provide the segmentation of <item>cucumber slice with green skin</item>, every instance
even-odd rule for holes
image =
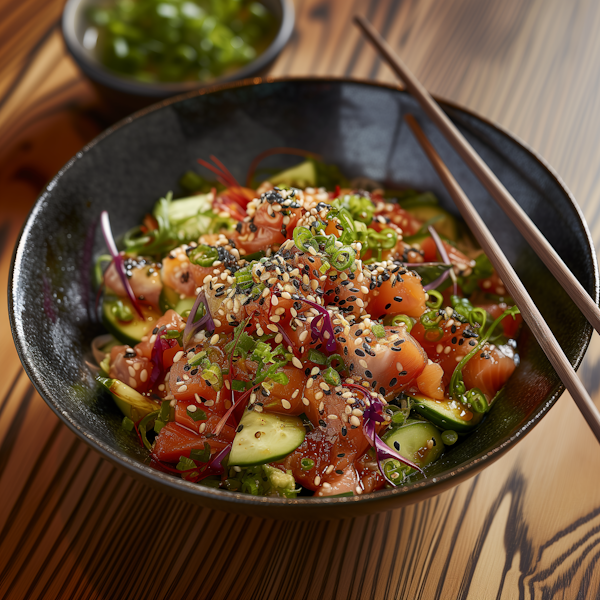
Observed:
[[[459,402],[446,399],[439,401],[420,395],[409,396],[414,400],[412,409],[430,421],[438,427],[444,430],[452,430],[458,433],[467,433],[471,431],[481,422],[483,415],[470,410]]]
[[[235,436],[229,458],[229,466],[254,466],[277,461],[287,456],[303,443],[305,436],[305,430],[301,418],[273,413],[259,413],[255,411],[246,411],[242,417]]]
[[[433,424],[426,422],[412,422],[393,431],[384,439],[385,443],[407,459],[413,462],[422,468],[435,461],[443,452],[445,448],[441,436],[440,432]]]
[[[160,404],[152,401],[119,380],[99,376],[95,379],[100,383],[110,392],[115,402],[124,415],[128,417],[135,423],[147,415],[160,409]]]
[[[268,178],[271,183],[275,186],[280,184],[302,188],[316,186],[317,176],[316,170],[314,164],[310,161],[306,161]]]
[[[435,207],[439,207],[439,202],[436,196],[432,192],[418,193],[411,194],[405,200],[400,196],[399,201],[401,207],[408,211],[415,208],[419,208],[423,206]]]
[[[155,310],[146,306],[140,307],[145,317],[145,321],[140,318],[128,299],[124,298],[105,297],[102,304],[102,319],[104,328],[122,343],[132,346],[132,347],[141,342],[142,337],[147,335],[154,329],[156,321],[162,316]],[[123,307],[127,309],[131,312],[132,318],[126,321],[119,319],[120,311]]]
[[[193,307],[196,299],[195,297],[187,297],[181,298],[181,295],[172,288],[168,286],[163,286],[159,299],[159,307],[163,313],[170,309],[175,310],[180,316],[187,316]]]

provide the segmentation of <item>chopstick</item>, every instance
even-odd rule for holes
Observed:
[[[404,118],[451,196],[464,219],[501,278],[506,288],[519,308],[524,319],[562,381],[574,400],[597,439],[600,443],[600,413],[592,401],[537,307],[502,250],[460,186],[440,157],[413,116],[408,114]]]
[[[410,93],[417,99],[424,111],[434,123],[504,211],[529,244],[579,308],[596,331],[600,332],[600,309],[581,284],[571,272],[561,258],[505,187],[464,137],[427,91],[406,66],[395,54],[393,50],[366,19],[361,16],[355,16],[355,21],[388,64],[405,84]]]

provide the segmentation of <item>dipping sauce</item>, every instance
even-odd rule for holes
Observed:
[[[82,44],[95,55],[106,68],[139,81],[151,83],[162,82],[209,81],[238,69],[253,60],[269,46],[277,33],[278,21],[263,4],[254,0],[118,0],[110,2],[103,2],[89,8],[86,14],[87,25]]]

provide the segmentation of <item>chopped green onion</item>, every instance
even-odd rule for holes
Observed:
[[[315,464],[313,460],[308,458],[303,458],[300,463],[303,470],[307,471],[311,470],[314,466]]]
[[[196,422],[199,421],[208,419],[207,418],[207,416],[205,412],[201,409],[197,408],[193,411],[189,409],[196,406],[194,405],[189,405],[186,411],[186,414]]]
[[[129,307],[123,304],[124,303],[120,300],[115,301],[111,308],[111,311],[119,321],[126,322],[132,321],[134,317],[133,313]]]
[[[447,445],[451,445],[455,444],[458,440],[458,433],[452,430],[446,430],[441,433],[441,438],[444,444]]]
[[[467,401],[471,406],[474,412],[481,414],[485,413],[489,409],[489,405],[483,393],[477,388],[472,388],[467,391],[465,396]]]
[[[386,334],[384,327],[380,324],[375,323],[371,326],[371,330],[375,335],[378,339],[385,338]]]
[[[401,324],[401,323],[405,325],[408,333],[410,333],[415,322],[414,319],[406,315],[396,315],[392,320],[392,327]]]
[[[420,318],[421,323],[426,330],[424,336],[427,341],[432,343],[438,341],[443,337],[444,333],[443,329],[439,326],[439,322],[443,319],[443,315],[440,315],[438,311],[434,310],[430,310],[423,314]]]
[[[285,385],[289,384],[289,378],[285,373],[279,372],[275,372],[277,373],[272,373],[269,378],[272,381],[276,383],[281,385]]]
[[[150,413],[143,418],[139,424],[138,428],[140,436],[144,445],[148,450],[152,450],[152,445],[147,437],[147,432],[150,428],[154,427],[155,422],[159,414],[159,411],[155,411]]]
[[[339,372],[346,370],[346,366],[341,355],[336,353],[331,355],[327,357],[326,363],[328,367],[332,367]],[[333,366],[334,361],[338,362],[337,366]]]
[[[207,352],[204,350],[196,354],[188,360],[188,364],[192,366],[196,366],[201,364],[207,357]]]
[[[313,234],[308,228],[301,226],[294,228],[293,237],[294,243],[301,251],[305,252],[309,252],[308,248],[311,247],[316,250],[318,250],[318,246],[313,242]]]
[[[209,383],[217,392],[222,388],[223,384],[223,377],[221,369],[218,364],[212,364],[204,369],[201,374],[203,379]]]
[[[213,263],[219,259],[218,251],[216,247],[209,246],[204,244],[201,244],[189,252],[189,259],[191,263],[203,267],[212,267]]]
[[[335,252],[330,255],[331,263],[338,271],[342,271],[350,267],[354,263],[356,256],[356,252],[352,247],[348,246],[343,246],[340,248],[336,248]]]
[[[425,303],[428,307],[435,310],[439,309],[442,305],[443,301],[443,297],[441,293],[436,290],[429,290],[428,292],[429,300]]]
[[[240,288],[245,288],[252,287],[253,283],[254,283],[252,271],[253,265],[249,264],[244,267],[236,272],[235,277],[235,285]]]
[[[125,430],[130,432],[134,429],[135,425],[134,423],[129,417],[125,416],[122,421],[122,426]]]
[[[311,348],[308,353],[307,360],[316,364],[323,365],[327,364],[327,357],[321,352],[317,350]]]
[[[341,384],[341,379],[339,374],[336,370],[330,367],[322,372],[323,379],[330,385],[337,386]]]

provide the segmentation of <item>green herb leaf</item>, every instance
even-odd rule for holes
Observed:
[[[196,461],[206,463],[210,460],[211,454],[211,449],[210,445],[206,442],[204,442],[204,450],[194,449],[190,450],[190,458]]]
[[[186,414],[196,422],[199,421],[206,420],[207,416],[205,412],[201,409],[197,407],[194,411],[191,411],[190,408],[196,406],[194,405],[189,405],[186,411]]]

